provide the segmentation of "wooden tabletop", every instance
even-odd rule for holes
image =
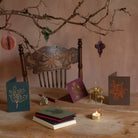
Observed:
[[[40,106],[40,96],[37,94],[41,94],[55,98],[60,98],[67,94],[67,90],[66,92],[60,89],[33,88],[30,88],[30,111],[20,112],[7,113],[6,90],[4,87],[0,87],[0,138],[108,138],[112,137],[119,138],[138,138],[138,93],[131,94],[131,100],[129,106],[125,106],[102,104],[102,119],[97,121],[91,119],[91,114],[98,109],[100,105],[90,102],[88,96],[75,103],[73,103],[67,100],[59,100],[55,103],[50,101],[48,105]],[[67,127],[56,130],[52,130],[37,123],[31,120],[34,114],[37,110],[45,108],[49,106],[55,106],[55,107],[75,112],[77,114],[75,118],[78,124]]]

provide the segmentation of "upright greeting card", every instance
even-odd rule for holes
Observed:
[[[12,79],[6,83],[7,93],[7,98],[8,108],[8,112],[12,112],[25,111],[29,111],[30,109],[29,91],[29,86],[28,82],[16,82],[16,77]]]
[[[88,95],[86,88],[81,78],[79,78],[77,79],[72,81],[68,83],[67,84],[67,88],[70,94],[72,101],[75,102]]]
[[[112,105],[129,105],[130,103],[130,77],[121,76],[117,76],[117,73],[116,72],[114,73],[113,74],[109,76],[108,80],[110,81],[108,83],[109,87],[109,104]]]

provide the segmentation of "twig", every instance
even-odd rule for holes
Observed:
[[[0,16],[6,16],[6,18],[5,25],[1,26],[0,25],[0,30],[6,30],[7,24],[6,24],[12,16],[12,15],[16,15],[26,17],[32,19],[33,22],[39,30],[39,38],[37,43],[37,47],[38,46],[40,39],[40,32],[43,30],[45,30],[48,35],[51,35],[57,33],[61,28],[67,24],[71,24],[81,26],[94,33],[105,36],[106,35],[110,32],[122,31],[124,30],[118,29],[112,29],[112,28],[115,18],[117,12],[123,12],[128,15],[131,16],[131,14],[126,9],[126,8],[115,9],[112,15],[111,16],[111,21],[109,22],[109,26],[106,28],[102,27],[100,24],[106,19],[109,14],[109,9],[111,0],[105,0],[105,4],[100,8],[93,13],[90,13],[89,16],[84,16],[80,14],[79,10],[82,5],[83,5],[84,1],[85,0],[82,0],[79,2],[78,3],[72,11],[72,12],[67,18],[61,17],[55,17],[51,15],[48,15],[45,11],[45,13],[41,15],[40,12],[40,6],[42,6],[43,5],[46,9],[46,5],[43,0],[39,0],[39,1],[35,6],[31,6],[23,9],[24,10],[7,10],[0,8]],[[54,24],[57,26],[49,32],[47,29],[48,26],[44,26],[38,21],[44,21],[46,20],[47,22],[52,20],[54,22],[59,22],[58,24]],[[15,33],[21,37],[22,37],[23,40],[27,47],[27,48],[29,47],[33,49],[34,49],[34,46],[30,44],[29,40],[21,33],[17,31],[12,29],[7,29],[10,31]],[[94,22],[92,21],[93,17],[97,16],[99,14],[103,12],[105,12],[103,16],[99,17],[101,18],[97,20],[99,21]],[[71,20],[76,18],[76,17],[80,17],[81,21],[75,21]],[[37,14],[34,14],[32,10],[29,9],[37,10]],[[100,31],[97,31],[90,28],[94,27]],[[0,0],[1,3],[3,1],[1,0]],[[88,25],[89,23],[89,27]]]

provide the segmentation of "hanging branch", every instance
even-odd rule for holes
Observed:
[[[32,19],[33,22],[39,30],[43,34],[45,35],[45,39],[48,40],[50,35],[52,35],[58,32],[64,26],[67,24],[69,24],[81,26],[89,30],[90,31],[100,35],[106,35],[110,32],[120,31],[124,31],[120,29],[112,29],[112,28],[115,18],[117,12],[123,12],[128,15],[131,16],[129,12],[125,9],[127,8],[114,9],[114,11],[112,15],[111,16],[111,21],[110,19],[108,28],[105,28],[101,26],[102,22],[109,16],[109,9],[111,0],[106,0],[104,5],[93,13],[89,14],[89,16],[84,16],[79,12],[80,8],[83,4],[86,1],[82,0],[80,1],[73,10],[71,14],[66,18],[62,17],[57,17],[50,15],[49,16],[46,12],[42,15],[41,16],[39,8],[43,5],[46,9],[46,3],[45,5],[44,0],[39,0],[38,4],[35,6],[25,8],[22,10],[8,10],[2,9],[0,6],[0,16],[9,16],[8,22],[10,18],[11,20],[12,15],[16,15],[26,17]],[[9,31],[15,33],[21,37],[22,37],[26,46],[31,48],[34,49],[34,46],[30,44],[28,39],[21,33],[15,30],[11,29],[9,29]],[[43,21],[43,20],[48,22],[49,21],[53,21],[53,23],[58,21],[60,23],[55,25],[57,25],[57,27],[51,30],[48,26],[42,26],[42,24],[38,21]],[[99,18],[96,22],[92,21],[92,19],[98,15],[98,14],[103,13],[104,11],[104,15]],[[6,30],[6,22],[5,20],[5,25],[1,26],[0,25],[0,30]],[[37,10],[37,14],[35,14],[29,9],[35,9]],[[83,21],[75,21],[75,17],[76,18],[78,17]],[[0,0],[1,3],[3,1],[1,0]],[[71,20],[74,19],[74,21]],[[95,31],[94,29],[95,27]],[[100,31],[97,31],[98,30]],[[39,35],[40,37],[40,34]]]

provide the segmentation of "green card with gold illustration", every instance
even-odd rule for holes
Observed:
[[[25,111],[29,111],[30,109],[29,91],[29,86],[28,82],[16,82],[16,77],[12,79],[6,83],[7,93],[7,98],[8,108],[8,112],[12,112]]]

